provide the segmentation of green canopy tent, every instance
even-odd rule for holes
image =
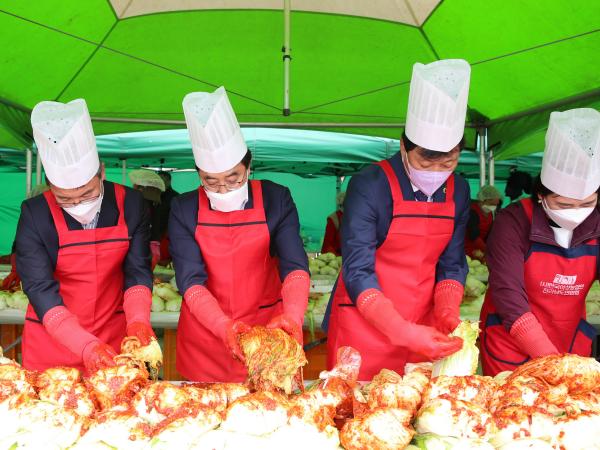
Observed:
[[[88,101],[97,135],[183,126],[181,100],[186,93],[226,85],[241,122],[247,125],[319,128],[398,138],[404,120],[412,64],[417,61],[425,63],[441,58],[464,58],[472,64],[468,145],[475,147],[475,130],[487,130],[488,144],[500,158],[503,152],[524,153],[540,150],[539,138],[532,147],[522,145],[529,135],[544,128],[550,110],[597,104],[600,99],[600,72],[595,61],[600,51],[600,2],[584,0],[519,1],[515,0],[363,0],[327,1],[301,0],[96,0],[42,0],[31,2],[4,0],[0,7],[0,147],[24,149],[32,145],[28,113],[39,100],[68,101],[81,96]]]

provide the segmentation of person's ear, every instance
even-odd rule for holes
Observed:
[[[100,167],[101,175],[101,182],[104,182],[106,178],[105,175],[105,165],[102,161],[101,163],[101,169]]]

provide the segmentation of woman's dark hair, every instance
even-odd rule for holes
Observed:
[[[420,147],[422,150],[420,154],[425,160],[433,161],[447,157],[448,153],[438,151],[430,150]],[[406,135],[403,131],[402,137],[402,141],[404,145],[405,150],[408,152],[413,150],[419,146],[411,141]],[[464,135],[458,145],[460,151],[463,147],[464,143]]]
[[[542,183],[540,175],[538,175],[534,180],[531,195],[532,200],[534,203],[538,201],[538,195],[541,195],[542,197],[555,193],[549,189]],[[600,195],[600,186],[596,192]]]
[[[534,179],[531,191],[531,197],[533,202],[535,203],[539,200],[538,196],[545,196],[555,193],[541,183],[541,178],[538,174]]]

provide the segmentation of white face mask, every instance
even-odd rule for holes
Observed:
[[[68,214],[80,223],[84,225],[90,223],[94,218],[99,211],[102,203],[103,197],[103,192],[99,197],[92,202],[86,203],[80,203],[74,206],[70,207],[63,208]]]
[[[542,204],[544,210],[550,219],[562,228],[572,231],[579,225],[594,211],[595,207],[581,208],[559,209],[555,210],[549,208],[544,198]]]
[[[209,199],[212,209],[223,212],[229,212],[243,209],[248,199],[248,182],[246,181],[240,188],[235,190],[224,193],[212,192],[205,189],[206,194]]]
[[[485,205],[485,204],[481,206],[482,211],[486,212],[487,213],[492,213],[496,211],[497,210],[497,206],[495,205]]]

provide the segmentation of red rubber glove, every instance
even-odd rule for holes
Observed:
[[[415,353],[419,354],[431,361],[439,360],[456,352],[462,348],[463,340],[457,337],[449,337],[439,332],[435,328],[416,324],[408,321],[401,316],[395,308],[390,300],[384,296],[382,292],[376,289],[368,289],[361,294],[357,300],[357,306],[359,311],[366,320],[380,331],[385,334],[393,345],[404,347]]]
[[[151,260],[151,269],[153,272],[160,259],[160,242],[158,241],[150,241],[150,247],[152,259]]]
[[[533,313],[527,312],[517,319],[513,324],[510,330],[510,334],[515,340],[522,351],[533,358],[559,353],[557,349],[550,339]]]
[[[302,327],[294,320],[293,320],[290,315],[282,314],[275,317],[267,324],[267,328],[273,329],[276,328],[280,328],[295,339],[300,345],[303,345],[303,334]]]
[[[437,283],[434,290],[434,313],[435,327],[441,332],[445,334],[449,334],[455,330],[460,323],[460,306],[464,292],[464,286],[457,281],[448,279]]]
[[[310,276],[306,271],[300,270],[295,270],[287,275],[284,280],[282,286],[282,290],[283,314],[276,316],[267,324],[267,328],[280,328],[293,337],[302,345],[303,341],[302,327],[304,320],[304,316],[308,303],[308,299],[310,287]]]
[[[250,328],[245,322],[231,320],[226,323],[225,332],[225,337],[224,341],[226,346],[234,358],[237,358],[240,362],[245,362],[245,357],[243,353],[239,344],[239,336],[250,331]]]
[[[143,346],[149,344],[152,337],[156,338],[155,334],[151,326],[150,319],[152,300],[152,292],[148,287],[141,285],[137,285],[131,287],[125,291],[124,296],[123,308],[125,313],[127,327],[126,332],[128,336],[136,336],[140,341]]]
[[[16,254],[12,253],[10,258],[11,264],[11,271],[3,281],[2,284],[2,290],[9,290],[19,285],[21,281],[16,269]]]
[[[114,359],[117,355],[112,347],[102,342],[99,341],[89,345],[84,349],[83,356],[83,361],[88,374],[94,374],[97,370],[115,366]]]
[[[73,314],[64,306],[56,306],[47,311],[43,318],[43,325],[50,336],[55,340],[80,358],[86,367],[94,368],[97,361],[102,361],[106,366],[114,365],[114,361],[106,359],[106,355],[117,356],[111,346],[109,351],[108,349],[95,351],[96,347],[100,346],[108,347],[95,336],[83,328],[79,323],[77,317]],[[103,355],[101,359],[99,355]]]
[[[238,335],[250,331],[249,326],[243,322],[234,320],[225,314],[218,303],[217,299],[203,285],[195,285],[187,289],[184,295],[184,300],[187,304],[192,314],[202,325],[208,329],[216,336],[221,339],[224,345],[234,357],[243,362],[245,359],[238,342]]]

